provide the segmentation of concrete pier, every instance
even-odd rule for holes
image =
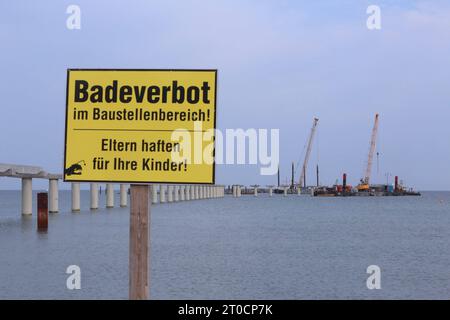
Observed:
[[[191,187],[193,186],[189,185],[186,185],[185,188],[185,200],[187,201],[191,200]]]
[[[165,203],[166,201],[166,187],[168,186],[160,184],[160,203]]]
[[[120,207],[127,207],[128,194],[127,193],[127,185],[123,184],[120,184]]]
[[[200,199],[199,198],[199,187],[200,186],[196,185],[194,187],[194,200]]]
[[[301,193],[301,188],[300,185],[297,189],[297,195],[299,195],[300,197]]]
[[[36,178],[49,180],[49,193],[52,192],[53,200],[53,208],[56,213],[58,210],[58,187],[57,180],[62,179],[62,175],[48,173],[42,168],[37,166],[23,165],[0,163],[0,177],[8,177],[21,179],[22,188],[21,197],[21,211],[24,216],[31,215],[32,213],[32,179]]]
[[[257,196],[258,194],[258,188],[256,187],[254,187],[254,196]]]
[[[59,212],[59,198],[58,183],[58,179],[49,178],[49,186],[48,205],[48,209],[49,213],[55,213]]]
[[[180,185],[179,188],[179,200],[181,201],[185,201],[185,187],[184,185]]]
[[[287,192],[288,188],[286,187],[284,187],[284,196],[287,196]]]
[[[241,197],[241,187],[239,184],[237,187],[237,197]]]
[[[32,213],[32,179],[30,178],[22,178],[22,215],[31,215]]]
[[[90,183],[90,209],[93,210],[97,210],[99,207],[99,200],[98,187],[98,183]]]
[[[174,185],[174,201],[177,202],[181,200],[180,197],[181,199],[180,194],[180,186],[176,185],[175,187]]]
[[[154,184],[151,186],[152,198],[152,204],[154,204],[158,203],[158,187],[160,187],[156,184]]]
[[[190,198],[191,200],[195,200],[195,185],[191,185],[190,188]]]
[[[273,188],[271,187],[269,187],[269,196],[272,197],[273,195]]]
[[[106,185],[106,208],[113,208],[114,206],[114,188],[113,184],[109,183],[107,184]]]
[[[72,212],[79,212],[80,210],[80,183],[74,182],[71,183],[72,193],[71,191],[72,199],[72,204],[71,208]]]
[[[167,201],[169,202],[173,202],[173,185],[168,185],[167,190]]]

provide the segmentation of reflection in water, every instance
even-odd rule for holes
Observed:
[[[33,216],[31,215],[22,215],[20,220],[21,230],[24,234],[24,232],[28,232],[31,230],[32,230],[34,224],[33,223]]]

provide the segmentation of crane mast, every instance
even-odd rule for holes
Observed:
[[[371,138],[368,156],[367,165],[364,177],[361,181],[361,183],[358,187],[358,190],[367,190],[369,189],[369,185],[371,172],[372,165],[374,152],[375,150],[377,133],[378,129],[378,124],[379,114],[376,114],[373,128]]]
[[[314,118],[313,125],[310,133],[306,152],[301,172],[300,174],[299,185],[300,186],[301,186],[303,182],[304,186],[305,188],[306,186],[305,178],[306,170],[307,166],[312,147],[312,144],[317,125],[319,119],[318,118]]]

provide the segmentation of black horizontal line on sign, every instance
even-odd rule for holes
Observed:
[[[143,132],[141,131],[150,132],[169,132],[178,131],[197,132],[206,132],[206,130],[194,130],[180,129],[168,130],[148,129],[111,129],[105,128],[107,129],[103,129],[93,128],[95,129],[89,128],[75,128],[72,130],[77,131],[132,131]]]

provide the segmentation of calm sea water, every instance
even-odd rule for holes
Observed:
[[[271,198],[266,195],[192,201],[152,206],[151,217],[151,298],[156,299],[370,299],[450,299],[450,192],[429,192],[420,197],[320,198],[277,195]],[[36,232],[36,211],[30,219],[20,217],[20,191],[0,191],[0,298],[75,299],[85,298],[90,299],[101,298],[124,299],[128,298],[128,258],[129,208],[101,209],[93,212],[89,211],[89,192],[82,191],[82,211],[77,214],[70,213],[70,191],[60,191],[60,213],[50,215],[48,233]],[[66,267],[74,264],[81,267],[81,290],[70,291],[66,287]],[[368,290],[366,286],[366,267],[374,264],[381,268],[381,290]],[[103,208],[104,194],[100,197]]]

